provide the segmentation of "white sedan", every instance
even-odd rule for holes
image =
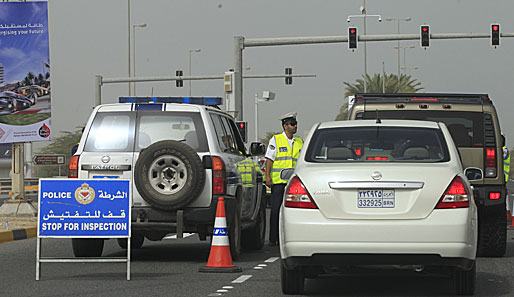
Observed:
[[[477,208],[474,202],[472,189],[468,179],[482,179],[483,172],[476,167],[463,170],[458,151],[446,126],[442,123],[423,121],[389,120],[362,120],[319,123],[314,125],[307,137],[295,169],[282,171],[282,178],[289,179],[280,213],[280,242],[282,291],[287,294],[297,294],[303,291],[305,279],[332,272],[341,272],[353,265],[415,270],[419,271],[435,269],[448,272],[458,295],[470,295],[474,293],[476,268],[475,263],[477,243]]]

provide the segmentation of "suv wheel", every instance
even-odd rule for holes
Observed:
[[[137,190],[145,200],[154,207],[163,210],[172,210],[180,208],[186,205],[198,197],[203,189],[205,182],[205,171],[202,161],[194,150],[186,144],[171,140],[156,142],[142,151],[136,163],[135,167],[134,178]]]
[[[501,209],[500,211],[495,211],[491,214],[479,216],[478,245],[477,255],[481,257],[503,257],[506,251],[506,240],[507,232],[506,225],[507,223],[505,209]]]
[[[243,231],[241,241],[243,249],[252,250],[258,250],[262,248],[264,244],[265,240],[266,220],[266,202],[262,201],[260,206],[259,213],[256,219],[255,225]]]
[[[86,239],[72,238],[72,244],[73,252],[75,257],[100,257],[103,251],[104,243],[104,239]]]
[[[234,214],[228,230],[230,249],[231,255],[233,260],[237,260],[240,254],[241,250],[241,207],[239,199],[236,199],[236,205]]]
[[[134,249],[138,249],[142,247],[145,239],[144,235],[140,233],[132,233],[131,236],[131,248]],[[128,240],[125,238],[118,238],[117,241],[119,246],[123,249],[127,249],[128,245]]]
[[[287,269],[282,262],[281,265],[281,280],[282,292],[285,294],[293,294],[297,295],[302,293],[304,288],[304,281],[305,279],[303,275],[301,267],[297,267],[293,269]]]
[[[475,262],[471,269],[466,271],[467,270],[461,270],[457,268],[454,268],[452,277],[455,287],[455,293],[458,295],[473,295],[475,290],[476,268]]]

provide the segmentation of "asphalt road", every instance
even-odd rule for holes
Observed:
[[[131,281],[126,281],[126,263],[42,263],[41,277],[40,281],[35,281],[35,264],[36,238],[0,244],[1,273],[0,296],[179,296],[282,296],[280,281],[280,265],[278,248],[266,246],[260,251],[244,252],[234,264],[242,268],[243,273],[201,273],[197,270],[206,263],[210,249],[209,242],[200,242],[195,235],[184,239],[170,239],[158,242],[145,241],[143,248],[132,251]],[[433,275],[408,271],[366,270],[359,273],[306,280],[304,296],[454,296],[448,279],[440,275]],[[502,258],[479,258],[477,265],[477,283],[475,296],[514,296],[514,259],[514,230],[509,230],[508,254]],[[42,256],[47,257],[72,257],[71,241],[66,239],[42,239]],[[118,247],[115,240],[107,240],[105,246],[103,256],[124,256],[124,252]]]

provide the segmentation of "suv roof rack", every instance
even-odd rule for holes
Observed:
[[[383,103],[395,103],[402,102],[407,103],[411,101],[422,102],[424,101],[429,102],[433,102],[465,104],[492,104],[488,94],[470,94],[448,93],[372,93],[357,93],[355,96],[355,103],[361,103],[362,100],[371,101],[379,101]]]
[[[222,97],[155,97],[119,97],[119,103],[136,103],[140,104],[145,103],[151,104],[156,103],[173,103],[192,104],[213,106],[217,106],[222,104]]]

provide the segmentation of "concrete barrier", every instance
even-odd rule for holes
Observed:
[[[0,231],[0,243],[13,241],[18,240],[26,239],[29,238],[33,238],[37,236],[37,227],[27,227],[23,228],[17,229],[2,231]]]

